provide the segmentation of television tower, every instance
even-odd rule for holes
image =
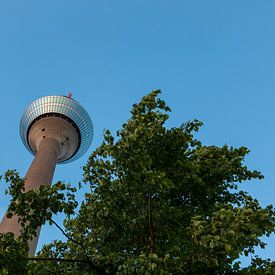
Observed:
[[[34,101],[28,106],[23,115],[20,122],[20,133],[22,141],[26,147],[35,157],[25,177],[25,192],[43,185],[51,185],[56,163],[69,163],[81,157],[88,149],[92,141],[93,135],[93,127],[92,122],[88,114],[80,104],[72,98],[71,93],[67,96],[45,96]],[[9,218],[5,215],[0,225],[0,233],[12,232],[17,238],[20,234],[21,226],[16,215]],[[29,255],[34,255],[36,248],[40,231],[40,227],[37,232],[37,237],[34,237],[29,243]]]

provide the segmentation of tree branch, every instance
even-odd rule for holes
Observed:
[[[81,246],[85,253],[86,253],[86,250],[82,243],[79,242],[70,237],[55,221],[51,219],[50,218],[50,222],[54,224],[62,233],[67,239],[80,246]],[[90,260],[89,258],[88,260]]]
[[[75,240],[66,233],[54,220],[50,219],[50,223],[51,221],[62,233],[66,238],[77,245],[78,245],[82,248],[87,259],[86,261],[84,260],[77,260],[74,262],[81,262],[90,264],[96,270],[101,274],[105,274],[105,271],[101,268],[95,265],[92,259],[89,257],[87,252],[86,249],[83,244]],[[67,259],[61,259],[61,261],[67,261]],[[74,260],[69,260],[69,262],[72,262]],[[35,258],[38,259],[42,259],[40,258]],[[55,259],[53,258],[48,258],[51,259]]]
[[[51,261],[62,262],[79,263],[91,264],[88,260],[76,259],[71,259],[55,258],[45,258],[33,257],[31,258],[25,258],[25,260],[32,261]]]
[[[55,258],[49,258],[37,257],[33,257],[31,258],[25,258],[25,260],[30,261],[45,261],[43,262],[50,261],[62,262],[75,263],[81,263],[89,265],[96,271],[100,274],[105,275],[106,273],[103,268],[100,267],[95,265],[91,262],[87,260],[77,259],[73,259]]]
[[[150,191],[148,194],[148,218],[149,236],[149,251],[150,253],[154,253],[155,243],[155,238],[153,222],[152,215],[152,197]]]

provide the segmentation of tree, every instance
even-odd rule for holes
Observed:
[[[242,269],[238,260],[241,255],[253,255],[257,246],[264,248],[266,244],[261,240],[261,236],[268,236],[275,231],[274,208],[270,205],[265,208],[261,208],[258,201],[245,192],[238,189],[238,185],[244,181],[263,178],[260,172],[249,170],[244,164],[244,159],[249,151],[244,147],[239,148],[210,146],[206,146],[193,137],[203,123],[196,120],[187,122],[178,127],[167,129],[165,125],[170,110],[164,101],[158,98],[160,91],[153,91],[132,108],[131,117],[116,134],[116,139],[107,129],[104,134],[104,141],[90,156],[84,170],[83,184],[89,185],[90,189],[78,209],[74,194],[78,188],[59,182],[50,187],[44,187],[24,193],[24,182],[15,171],[8,171],[5,176],[12,199],[10,213],[20,215],[23,228],[22,235],[18,240],[14,240],[11,234],[1,236],[0,264],[4,272],[12,274],[20,267],[22,273],[37,274],[200,274],[274,274],[275,263],[269,260],[263,260],[255,256],[250,266]],[[27,240],[35,234],[36,228],[48,221],[66,236],[67,242],[57,241],[44,246],[35,258],[28,258],[26,250]],[[64,222],[64,229],[53,220],[52,215],[63,211],[67,216]],[[16,259],[17,263],[15,267],[6,259]]]

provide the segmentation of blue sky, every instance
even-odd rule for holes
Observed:
[[[84,157],[71,164],[57,166],[54,181],[61,180],[77,183],[81,179],[82,173],[80,167],[84,166],[89,153],[101,143],[103,129],[116,130],[128,119],[131,106],[145,94],[157,88],[162,89],[162,97],[173,110],[168,126],[175,126],[187,120],[197,118],[205,123],[198,136],[205,144],[246,146],[252,150],[245,163],[252,169],[259,169],[265,176],[265,180],[242,184],[243,188],[259,199],[262,205],[275,204],[275,59],[274,55],[275,43],[275,1],[245,0],[241,1],[201,0],[115,0],[84,0],[80,1],[62,0],[57,1],[17,0],[8,1],[0,0],[0,85],[1,107],[0,112],[1,136],[0,174],[10,168],[17,169],[23,177],[33,158],[24,147],[19,137],[18,128],[21,115],[26,107],[32,100],[45,95],[73,93],[74,98],[84,106],[91,116],[94,123],[95,133],[94,141],[90,150]],[[45,226],[42,231],[39,246],[61,235],[53,227]],[[268,241],[269,245],[265,251],[259,250],[258,254],[275,259],[275,243],[273,235]],[[8,198],[4,197],[2,184],[1,191],[0,209],[2,216],[8,204]],[[56,217],[57,221],[61,222],[62,217]]]

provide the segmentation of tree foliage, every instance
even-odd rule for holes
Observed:
[[[266,244],[261,240],[261,236],[270,236],[274,231],[274,209],[271,205],[262,208],[257,200],[238,188],[239,184],[244,181],[263,178],[260,172],[249,170],[244,164],[244,160],[249,151],[244,147],[239,148],[210,146],[203,145],[193,134],[198,131],[202,123],[196,120],[185,123],[180,126],[169,129],[165,126],[170,110],[166,103],[158,97],[160,91],[153,91],[132,108],[131,117],[114,136],[106,129],[102,144],[91,154],[84,169],[83,183],[90,187],[80,206],[76,202],[74,194],[78,188],[59,182],[50,187],[44,187],[24,193],[24,182],[15,171],[8,171],[5,176],[9,186],[8,193],[12,195],[10,215],[15,213],[21,216],[22,236],[14,241],[12,234],[1,234],[0,239],[0,264],[2,268],[2,274],[19,274],[18,270],[24,274],[197,274],[274,274],[275,263],[255,256],[248,268],[240,268],[239,256],[253,255],[257,246],[264,248]],[[34,258],[27,258],[27,240],[36,234],[36,229],[47,221],[66,236],[66,242],[57,240],[43,247]],[[63,212],[67,215],[62,227],[53,220],[53,214]],[[11,264],[16,261],[16,265]]]

